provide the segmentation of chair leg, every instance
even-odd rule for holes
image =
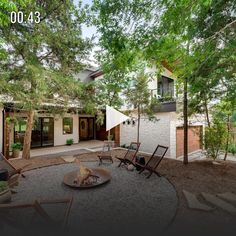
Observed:
[[[150,178],[153,172],[149,172],[151,173],[145,178]]]
[[[20,175],[24,178],[25,178],[27,177],[23,174]]]
[[[163,177],[157,172],[155,172],[158,177]]]
[[[144,168],[142,168],[139,172],[140,175],[144,170]]]
[[[122,162],[121,160],[118,166],[119,168],[121,166]]]

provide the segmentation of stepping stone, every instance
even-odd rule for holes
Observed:
[[[216,196],[221,198],[225,200],[231,201],[232,202],[236,202],[236,194],[235,194],[231,192],[224,192],[226,193],[217,194]]]
[[[215,161],[211,162],[215,165],[221,165],[223,164]]]
[[[207,205],[202,203],[197,199],[196,195],[185,190],[183,190],[183,193],[187,201],[188,205],[189,208],[198,210],[207,211],[211,211],[215,209]]]
[[[236,208],[232,205],[219,198],[218,197],[211,194],[205,193],[203,192],[201,193],[204,199],[208,202],[209,202],[214,205],[230,213],[236,213]]]
[[[76,158],[72,156],[62,156],[61,158],[66,162],[70,163],[74,162]]]

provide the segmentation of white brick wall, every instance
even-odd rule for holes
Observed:
[[[54,120],[54,146],[63,145],[65,145],[67,139],[73,139],[75,144],[79,142],[79,137],[78,120],[78,115],[73,115],[67,114],[63,117],[72,117],[73,119],[73,133],[71,134],[63,134],[63,118],[59,116],[56,116]]]
[[[156,116],[159,121],[154,122],[147,119],[141,119],[140,130],[140,141],[141,143],[140,150],[145,152],[152,153],[155,149],[158,144],[170,147],[166,156],[174,158],[176,157],[176,137],[175,114],[169,112],[167,113],[158,113]],[[132,141],[137,141],[137,121],[135,125],[130,124],[129,126],[126,121],[126,124],[121,124],[120,129],[120,141],[121,145],[124,144],[128,145]]]
[[[172,158],[176,158],[176,123],[177,117],[176,113],[172,112],[171,114],[170,129],[170,157]]]

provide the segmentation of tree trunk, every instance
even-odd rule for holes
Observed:
[[[137,141],[139,144],[139,140],[140,126],[140,108],[138,105],[138,119],[137,132]]]
[[[224,161],[226,161],[228,153],[229,140],[230,134],[230,117],[228,114],[227,119],[227,134],[226,145],[225,152]]]
[[[24,140],[23,150],[22,157],[26,159],[30,159],[30,154],[31,140],[32,132],[34,117],[34,111],[29,111],[27,117],[27,124]]]
[[[109,128],[108,132],[108,136],[107,137],[108,141],[111,141],[111,133],[110,132],[111,130]]]
[[[211,126],[209,116],[209,112],[207,102],[206,96],[204,93],[204,100],[205,112],[208,126],[209,128]]]
[[[184,161],[183,159],[184,164],[188,164],[188,106],[187,89],[187,78],[185,78],[184,83],[184,107],[183,111],[184,121]]]
[[[9,156],[10,142],[10,130],[9,125],[7,121],[8,116],[9,118],[9,113],[7,112],[5,112],[5,116],[4,119],[5,119],[4,123],[5,127],[4,134],[4,154],[7,160],[8,158],[9,160],[10,154]]]

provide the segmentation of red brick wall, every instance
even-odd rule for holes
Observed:
[[[120,125],[117,126],[112,129],[111,130],[111,135],[113,135],[113,140],[114,140],[116,145],[120,145]],[[105,127],[101,127],[99,131],[96,132],[96,139],[104,141],[105,140],[107,140],[108,132],[106,132],[106,128]]]
[[[201,145],[200,139],[202,132],[202,126],[190,126],[188,130],[188,152],[190,153],[194,151],[202,148]],[[177,127],[176,134],[176,156],[178,157],[183,155],[184,151],[184,132],[183,127]]]

